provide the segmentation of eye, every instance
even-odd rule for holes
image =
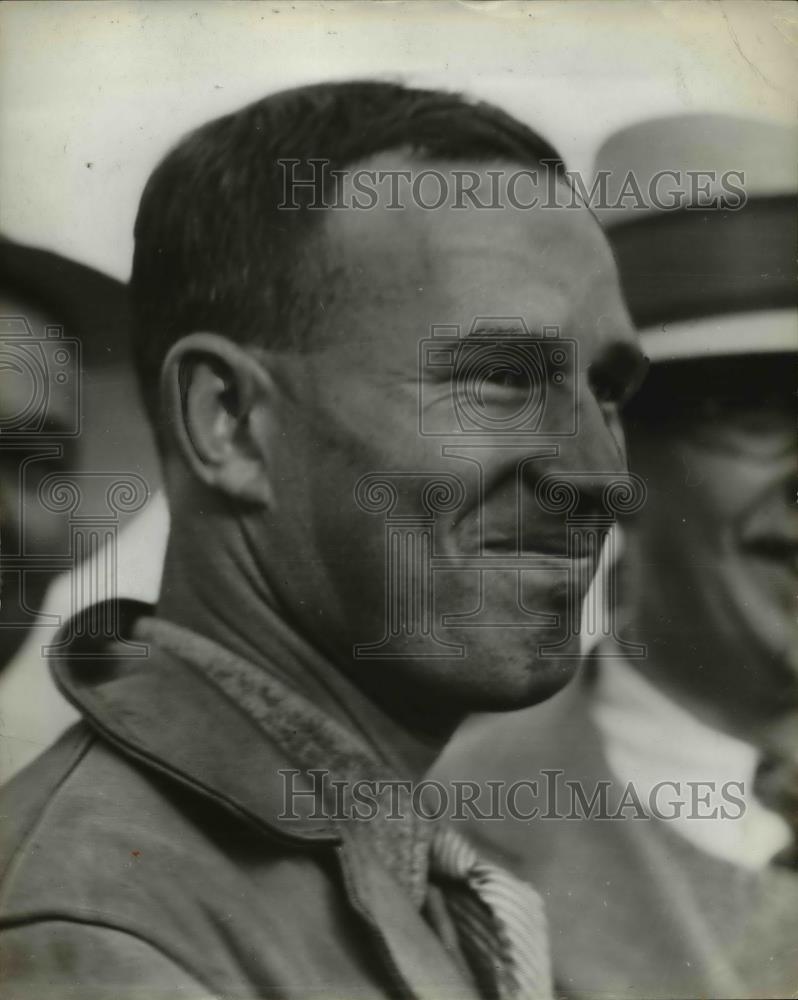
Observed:
[[[471,340],[458,352],[455,369],[455,376],[458,383],[479,393],[493,391],[530,393],[541,381],[545,373],[539,370],[539,366],[524,345],[512,339],[504,340],[490,337]]]
[[[529,373],[520,365],[509,364],[505,362],[485,371],[482,377],[483,381],[495,386],[508,389],[526,389],[529,384]]]
[[[729,431],[751,435],[764,435],[772,433],[794,433],[794,415],[788,406],[774,405],[767,400],[759,400],[709,397],[694,404],[695,415],[692,421],[696,424],[713,428],[722,428]]]

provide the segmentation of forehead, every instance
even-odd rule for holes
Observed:
[[[356,331],[362,345],[365,326],[375,341],[389,316],[394,338],[403,326],[425,336],[431,324],[469,324],[478,316],[522,316],[531,328],[547,324],[573,328],[583,325],[587,307],[596,322],[622,309],[612,251],[594,218],[584,207],[561,207],[571,199],[563,185],[558,208],[552,204],[552,181],[542,169],[534,180],[528,167],[510,163],[429,162],[385,154],[359,165],[360,170],[395,172],[376,185],[377,203],[369,209],[351,208],[356,170],[346,172],[337,203],[343,207],[326,212],[322,228],[328,261],[323,322],[338,340]],[[470,174],[474,199],[431,208],[445,184],[454,193],[457,172]],[[524,208],[537,197],[537,207]]]

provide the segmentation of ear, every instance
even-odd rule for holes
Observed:
[[[270,447],[274,422],[275,386],[267,370],[245,349],[216,334],[196,333],[182,338],[170,350],[163,365],[161,391],[163,409],[179,452],[198,480],[236,500],[272,507],[274,503]]]

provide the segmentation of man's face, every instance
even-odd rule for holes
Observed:
[[[631,550],[637,564],[644,567],[646,586],[631,596],[632,612],[646,626],[654,664],[676,695],[699,701],[723,725],[744,732],[798,709],[798,665],[794,625],[798,528],[794,507],[798,444],[790,389],[780,398],[776,386],[784,382],[783,360],[754,388],[747,401],[725,404],[708,398],[705,407],[677,423],[631,439],[631,462],[647,481],[648,499],[631,539]]]
[[[67,553],[68,523],[63,515],[46,509],[39,496],[39,488],[46,476],[56,472],[68,471],[74,463],[74,442],[63,434],[74,422],[74,367],[69,359],[59,366],[61,376],[67,369],[71,375],[60,382],[47,364],[52,352],[37,353],[37,345],[45,335],[45,326],[54,322],[28,303],[4,294],[0,298],[0,318],[25,317],[33,334],[32,345],[27,353],[17,346],[18,325],[15,320],[3,319],[3,336],[0,340],[0,423],[5,433],[0,458],[0,665],[5,664],[20,644],[41,607],[47,586]],[[19,426],[27,414],[35,415],[38,407],[47,415],[40,428],[19,434]],[[42,361],[42,368],[24,363],[27,357]],[[40,384],[43,376],[47,386]]]
[[[600,509],[601,488],[624,473],[625,459],[614,407],[598,398],[614,379],[621,385],[640,361],[609,248],[595,220],[584,209],[389,209],[380,204],[373,211],[329,211],[316,252],[329,255],[328,278],[311,306],[316,318],[310,354],[271,359],[281,396],[279,445],[275,466],[276,510],[271,524],[263,570],[302,630],[377,698],[424,716],[441,704],[454,713],[535,703],[561,686],[574,672],[578,607],[593,573],[597,551],[588,544],[586,525]],[[571,554],[564,512],[549,498],[543,510],[535,492],[545,476],[578,476],[579,512],[589,519],[573,535],[580,552]],[[566,350],[540,343],[544,327],[557,327]],[[469,348],[460,341],[483,318]],[[520,334],[512,320],[520,316],[532,336]],[[429,342],[433,325],[452,328]],[[447,172],[452,164],[422,164]],[[392,165],[422,169],[410,161]]]

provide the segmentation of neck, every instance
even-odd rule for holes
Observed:
[[[157,606],[158,616],[203,635],[241,657],[258,663],[267,647],[264,633],[273,616],[280,617],[273,594],[267,584],[248,571],[236,544],[216,544],[223,539],[227,543],[231,542],[229,524],[206,511],[201,532],[194,531],[191,526],[174,526],[170,537],[166,554],[160,596]]]
[[[646,614],[644,609],[636,609],[635,614],[622,617],[618,624],[618,633],[623,639],[646,647],[645,658],[628,661],[639,674],[669,698],[708,726],[744,742],[761,748],[766,745],[774,720],[760,715],[740,697],[734,697],[733,673],[738,665],[725,658],[728,671],[728,681],[721,689],[718,669],[707,669],[706,664],[716,665],[724,650],[713,643],[710,635],[702,646],[685,640],[682,628],[658,613]],[[695,637],[696,631],[687,634]]]
[[[752,745],[762,745],[763,721],[768,715],[741,688],[745,658],[757,655],[729,639],[730,630],[717,631],[717,621],[708,611],[705,596],[685,587],[665,565],[654,571],[662,557],[659,551],[632,532],[616,577],[618,600],[616,619],[617,634],[624,640],[645,646],[644,658],[629,661],[636,671],[669,698],[708,726]]]
[[[202,519],[173,520],[157,613],[159,617],[203,635],[238,656],[260,666],[357,731],[387,759],[412,778],[420,778],[434,762],[451,732],[430,734],[422,725],[407,725],[396,709],[401,702],[387,706],[384,698],[375,698],[338,668],[299,630],[290,609],[282,605],[276,592],[265,577],[259,561],[248,540],[242,524],[231,509],[221,509],[212,503],[202,505]]]

